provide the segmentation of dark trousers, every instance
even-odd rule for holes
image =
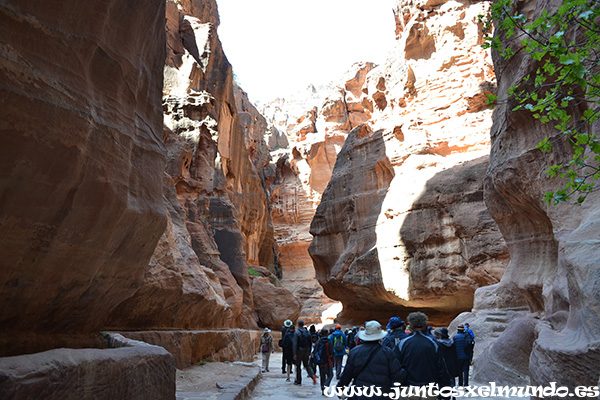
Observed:
[[[459,382],[459,386],[468,386],[469,369],[470,365],[470,359],[460,359],[458,360],[460,373],[458,377]]]
[[[300,384],[302,380],[301,373],[301,365],[303,364],[308,374],[311,378],[314,374],[309,362],[310,349],[302,350],[304,349],[299,349],[296,354],[296,358],[295,362],[296,368],[296,382]]]
[[[319,365],[320,379],[321,390],[323,391],[325,387],[329,386],[333,378],[333,366],[331,365]]]
[[[341,356],[335,355],[334,358],[334,362],[336,377],[336,379],[340,379],[341,374],[342,370],[342,366],[343,360],[344,355],[339,355]]]

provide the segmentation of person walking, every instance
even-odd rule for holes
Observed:
[[[301,385],[302,378],[301,373],[301,365],[303,364],[308,374],[312,379],[314,384],[317,384],[315,373],[310,366],[309,362],[309,356],[311,352],[311,336],[308,330],[304,326],[304,320],[298,320],[298,328],[294,334],[293,341],[293,356],[296,367],[296,379],[294,383],[296,385]]]
[[[427,316],[421,312],[413,312],[406,318],[413,332],[414,333],[401,341],[394,349],[394,353],[407,374],[406,384],[414,386],[426,386],[431,383],[438,384],[439,387],[446,386],[450,384],[446,367],[439,351],[439,346],[433,337],[426,334],[427,326]]]
[[[379,341],[387,335],[386,331],[381,330],[381,325],[376,321],[369,321],[365,323],[365,329],[359,332],[358,334],[362,342],[361,346],[357,346],[350,351],[345,367],[340,379],[337,384],[337,388],[343,388],[352,384],[358,387],[368,387],[373,386],[381,388],[382,397],[368,396],[355,397],[358,399],[386,399],[383,394],[389,394],[395,382],[403,383],[407,375],[394,355],[391,349],[380,344]]]
[[[334,366],[336,379],[340,379],[342,368],[343,358],[346,354],[346,350],[348,347],[348,341],[346,335],[342,332],[340,324],[337,324],[333,333],[329,337],[334,354]]]
[[[279,345],[282,349],[283,351],[283,341],[286,333],[289,327],[293,325],[292,321],[290,319],[286,319],[288,320],[285,320],[283,325],[281,329],[281,340],[279,341]],[[282,357],[282,374],[286,374],[286,361],[285,357]]]
[[[269,372],[269,364],[270,354],[274,353],[274,349],[273,336],[269,333],[272,331],[268,328],[264,328],[263,335],[261,336],[260,347],[260,351],[262,355],[262,372]]]
[[[291,323],[290,326],[286,329],[286,333],[284,335],[282,344],[284,365],[286,366],[287,376],[286,382],[290,382],[290,377],[292,370],[292,365],[294,364],[293,349],[293,339],[295,332],[295,326]]]
[[[449,336],[448,328],[439,328],[434,330],[434,335],[439,345],[439,349],[446,366],[451,384],[453,387],[455,384],[455,379],[459,374],[460,371],[458,361],[455,343]]]
[[[328,329],[322,329],[320,333],[320,337],[315,346],[313,353],[313,358],[318,366],[319,370],[321,390],[323,394],[326,387],[329,387],[333,378],[333,351],[331,347],[331,344],[328,338]]]
[[[470,350],[468,347],[468,340],[467,336],[471,336],[465,332],[464,324],[460,324],[457,328],[457,333],[453,337],[454,343],[455,343],[459,369],[458,382],[459,386],[468,386],[469,370],[472,354],[472,347]]]
[[[386,329],[391,330],[383,340],[382,340],[381,344],[393,350],[400,341],[409,336],[405,332],[405,322],[399,317],[395,316],[390,318],[389,322],[386,327]]]

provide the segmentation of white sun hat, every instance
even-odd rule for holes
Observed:
[[[379,322],[375,321],[369,321],[365,323],[365,330],[359,331],[358,336],[360,340],[367,341],[376,341],[381,339],[387,335],[387,332],[382,330]]]

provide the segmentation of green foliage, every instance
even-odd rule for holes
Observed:
[[[534,74],[526,76],[519,85],[510,88],[508,95],[516,100],[518,104],[513,110],[527,110],[543,123],[552,123],[556,129],[568,136],[574,151],[572,160],[564,164],[552,166],[546,171],[551,178],[566,178],[567,182],[563,189],[545,194],[544,200],[553,205],[570,200],[577,194],[576,204],[581,204],[595,187],[595,182],[600,176],[600,140],[595,132],[591,132],[592,123],[600,118],[600,0],[565,0],[555,12],[543,11],[540,17],[532,21],[513,10],[514,1],[500,0],[493,4],[490,18],[479,17],[486,33],[484,48],[493,48],[507,59],[526,53],[540,64]],[[518,39],[522,47],[504,46],[502,37]],[[545,152],[552,151],[552,146],[547,137],[536,147]],[[501,31],[501,35],[490,36],[492,25]]]
[[[259,276],[257,277],[263,276],[253,268],[252,267],[248,267],[248,274],[251,276]]]

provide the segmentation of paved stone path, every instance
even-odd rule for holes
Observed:
[[[302,374],[302,385],[298,386],[293,384],[295,373],[291,374],[291,382],[286,382],[287,375],[281,373],[281,361],[282,353],[276,353],[271,356],[269,368],[270,372],[263,373],[259,382],[248,398],[251,399],[271,400],[292,399],[319,399],[317,400],[329,399],[329,397],[322,395],[320,388],[320,378],[317,378],[317,385],[314,385],[312,379],[308,377],[306,372],[303,367]],[[335,385],[336,381],[334,377],[331,385]]]

